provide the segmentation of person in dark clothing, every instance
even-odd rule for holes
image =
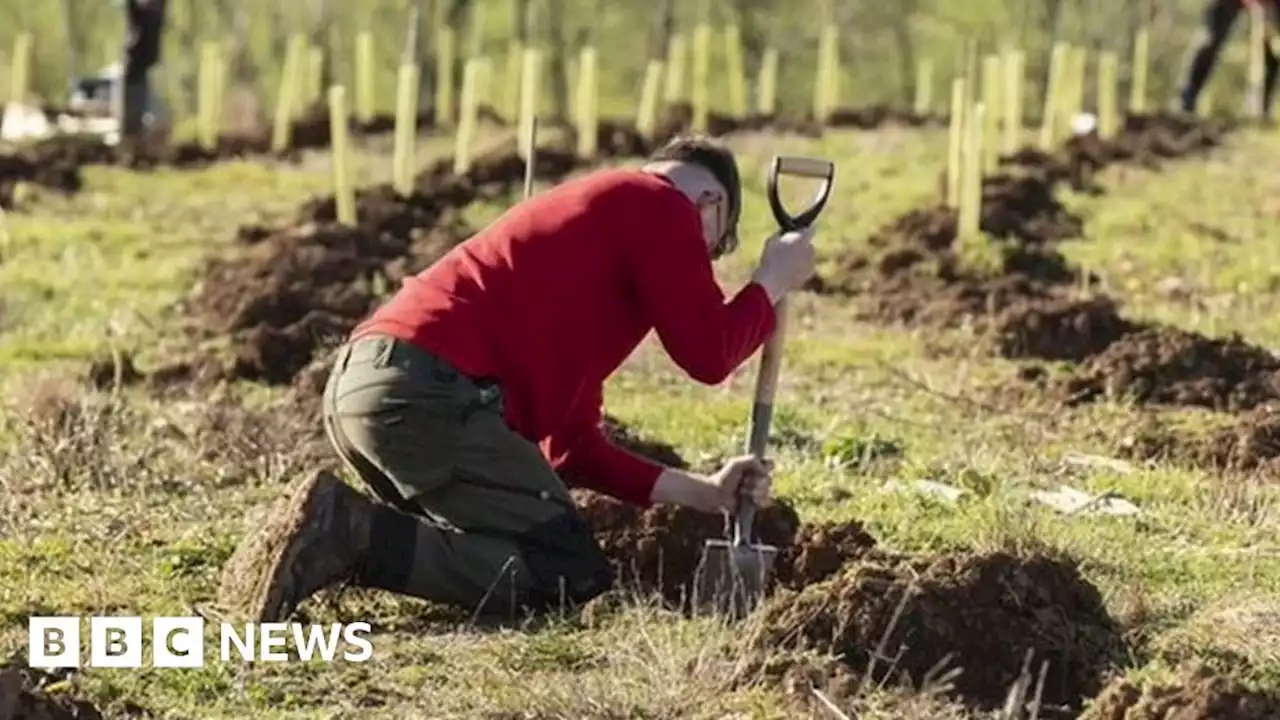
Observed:
[[[1195,111],[1198,99],[1211,73],[1219,55],[1239,15],[1260,2],[1274,24],[1280,17],[1280,0],[1210,0],[1205,12],[1202,25],[1194,41],[1179,100],[1182,111],[1190,113]],[[1280,60],[1268,42],[1265,47],[1265,67],[1262,115],[1269,118],[1274,88]]]
[[[165,12],[165,0],[127,0],[126,7],[128,35],[126,44],[122,83],[121,128],[123,136],[133,138],[141,134],[147,109],[150,104],[150,71],[160,60],[162,35]]]

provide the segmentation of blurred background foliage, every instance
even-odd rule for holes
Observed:
[[[192,111],[200,42],[219,41],[230,62],[231,83],[238,89],[238,111],[269,117],[290,32],[301,31],[327,52],[326,80],[350,85],[355,33],[366,30],[374,34],[378,110],[394,110],[395,74],[412,27],[426,94],[434,83],[435,28],[447,23],[456,30],[460,54],[457,78],[464,58],[481,54],[491,60],[495,80],[487,99],[499,108],[512,42],[534,43],[546,53],[541,104],[543,113],[567,115],[577,50],[589,42],[599,47],[601,114],[626,117],[634,114],[649,57],[663,57],[673,32],[691,36],[695,24],[705,19],[713,28],[711,102],[714,110],[728,104],[727,83],[716,81],[715,70],[724,67],[723,27],[732,22],[740,25],[748,79],[753,78],[766,46],[780,51],[779,100],[784,112],[804,113],[810,108],[820,29],[828,21],[838,28],[840,63],[839,106],[911,103],[918,60],[928,57],[934,65],[933,96],[938,107],[947,99],[950,77],[963,70],[967,42],[976,42],[980,53],[1014,45],[1027,52],[1028,102],[1033,115],[1047,70],[1049,50],[1055,40],[1119,52],[1125,60],[1120,76],[1122,97],[1127,97],[1128,64],[1136,28],[1147,22],[1151,36],[1150,102],[1164,107],[1175,92],[1186,51],[1208,0],[169,0],[169,25],[157,81],[179,114]],[[30,31],[36,40],[31,89],[40,97],[55,104],[65,98],[70,79],[117,61],[125,34],[122,0],[0,0],[0,67],[19,32]],[[1247,22],[1239,22],[1209,90],[1215,98],[1243,97]]]

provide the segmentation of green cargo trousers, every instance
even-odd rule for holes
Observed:
[[[353,582],[487,614],[538,611],[584,602],[610,588],[614,572],[564,485],[535,445],[508,428],[502,417],[502,396],[496,384],[466,377],[446,362],[406,342],[375,334],[354,341],[340,349],[326,387],[323,409],[326,431],[338,454],[384,503],[375,510],[369,547]]]

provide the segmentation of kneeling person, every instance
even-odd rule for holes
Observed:
[[[760,348],[774,329],[776,301],[813,275],[811,230],[770,237],[751,281],[728,301],[714,276],[712,261],[735,248],[742,199],[736,160],[728,150],[708,140],[683,137],[658,150],[641,169],[603,169],[521,203],[413,278],[357,328],[339,352],[323,398],[326,432],[341,457],[383,502],[374,503],[326,472],[300,482],[271,521],[239,549],[225,574],[224,589],[261,621],[282,619],[314,591],[342,581],[485,612],[535,611],[588,600],[612,586],[612,568],[573,503],[566,484],[587,487],[640,506],[669,502],[708,512],[730,511],[741,491],[763,506],[770,503],[769,473],[753,457],[736,458],[710,478],[665,467],[610,443],[602,429],[602,386],[652,329],[673,361],[697,382],[717,385]]]

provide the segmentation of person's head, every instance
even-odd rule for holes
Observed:
[[[701,216],[704,235],[712,258],[718,258],[736,249],[738,243],[737,228],[741,213],[742,191],[736,160],[731,152],[722,145],[704,136],[681,136],[673,139],[650,155],[644,169],[665,176],[697,206]]]

